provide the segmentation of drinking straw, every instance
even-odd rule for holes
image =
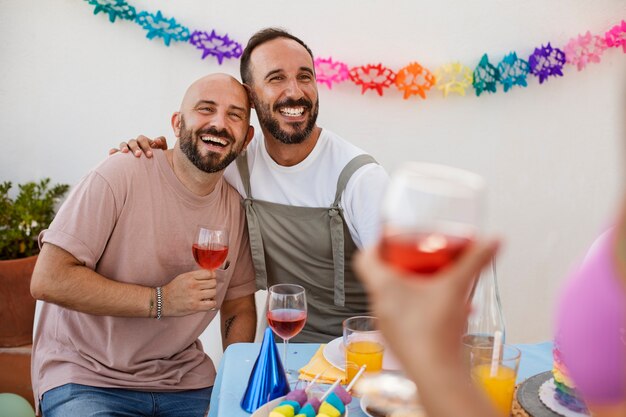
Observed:
[[[358,378],[362,375],[365,370],[367,365],[365,364],[363,364],[359,370],[355,375],[350,383],[346,389],[347,393],[348,392],[352,389],[356,382]]]
[[[490,377],[494,378],[497,374],[500,355],[502,348],[502,336],[504,335],[499,330],[495,332],[494,338],[494,342],[492,354],[491,363]]]

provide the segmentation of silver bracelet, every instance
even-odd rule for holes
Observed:
[[[156,287],[156,319],[160,321],[162,314],[163,300],[162,289],[161,287]]]

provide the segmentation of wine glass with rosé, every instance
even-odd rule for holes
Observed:
[[[454,261],[469,245],[475,239],[480,227],[485,189],[485,183],[482,177],[469,171],[442,165],[427,163],[410,162],[403,165],[392,175],[381,210],[382,222],[380,249],[381,257],[388,263],[400,269],[425,276],[434,274]]]
[[[299,333],[303,328],[305,324],[307,316],[307,306],[305,289],[302,286],[294,284],[277,284],[272,286],[268,289],[267,302],[267,320],[274,333],[283,339],[283,362],[285,371],[288,377],[296,372],[288,369],[287,364],[288,341]]]
[[[192,250],[195,261],[202,268],[207,269],[212,271],[220,267],[224,262],[228,254],[228,229],[221,227],[215,227],[201,225],[197,227],[195,240],[192,246]]]

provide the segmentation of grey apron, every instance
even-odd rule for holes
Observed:
[[[253,199],[250,187],[250,178],[246,152],[242,152],[236,161],[246,194],[243,203],[246,212],[252,255],[255,269],[257,288],[265,289],[272,285],[282,283],[295,283],[304,287],[307,295],[308,313],[306,325],[299,335],[291,340],[298,342],[327,342],[342,335],[342,321],[347,318],[368,313],[368,303],[364,289],[352,271],[351,258],[356,248],[344,219],[342,210],[339,206],[341,195],[353,173],[364,165],[377,162],[369,155],[360,155],[351,160],[343,169],[338,179],[335,199],[331,207],[303,207],[286,205]],[[311,186],[316,186],[312,177]]]

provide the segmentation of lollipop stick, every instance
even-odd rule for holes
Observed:
[[[323,402],[337,386],[341,382],[342,378],[338,378],[323,395],[320,399],[320,402]]]
[[[316,382],[326,371],[326,368],[325,370],[317,374],[307,385],[305,389],[304,388],[305,393],[309,393],[308,392]]]
[[[347,392],[351,392],[350,391],[353,387],[358,379],[363,373],[365,370],[367,365],[365,364],[363,364],[359,370],[355,375],[350,383],[346,389]]]

